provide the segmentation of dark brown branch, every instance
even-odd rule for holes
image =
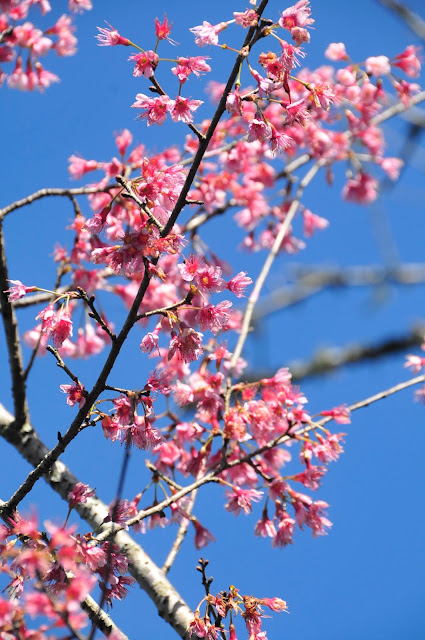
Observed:
[[[62,359],[57,350],[52,347],[53,346],[47,345],[46,350],[48,351],[54,356],[57,361],[57,366],[63,369],[64,371],[70,378],[75,384],[82,385],[77,376],[74,374],[72,372]]]
[[[110,338],[113,342],[116,338],[116,335],[110,330],[108,326],[98,312],[94,304],[95,296],[93,295],[89,297],[85,291],[80,287],[76,287],[81,299],[85,302],[90,309],[90,313],[88,315],[97,322],[102,329]]]
[[[8,271],[5,250],[5,244],[3,234],[3,226],[0,220],[0,290],[1,312],[6,337],[6,341],[12,382],[12,391],[14,406],[14,410],[18,429],[28,418],[28,410],[26,396],[26,388],[22,354],[19,337],[18,325],[15,313],[12,305],[9,301],[8,296],[5,291],[10,288],[10,284],[8,280]]]
[[[248,31],[241,49],[245,54],[240,53],[237,57],[218,106],[205,135],[199,142],[198,150],[195,155],[187,177],[175,206],[166,225],[161,235],[166,236],[171,230],[186,202],[187,196],[210,141],[219,122],[226,108],[227,97],[232,89],[237,77],[240,66],[245,58],[250,49],[252,40],[254,39],[257,29],[256,27],[251,27]],[[260,18],[268,3],[268,0],[262,0],[256,11]]]
[[[126,192],[127,196],[133,200],[143,211],[157,228],[162,231],[163,227],[157,219],[151,212],[144,202],[140,199],[132,188],[131,183],[125,180],[123,176],[117,174],[116,180],[122,187]]]
[[[95,193],[108,192],[112,189],[117,188],[115,184],[113,185],[109,185],[103,188],[95,187],[81,187],[66,189],[68,188],[47,188],[41,189],[24,198],[14,202],[0,210],[0,221],[8,214],[17,209],[31,204],[35,201],[45,197],[54,196],[62,196],[71,198],[76,195],[86,195]]]

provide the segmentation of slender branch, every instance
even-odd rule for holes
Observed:
[[[418,14],[414,12],[403,3],[395,0],[378,0],[383,6],[387,7],[400,17],[406,24],[417,36],[423,40],[425,40],[425,22]]]
[[[351,412],[368,406],[382,399],[384,399],[399,392],[411,387],[425,382],[425,374],[424,374],[403,382],[399,383],[381,392],[375,394],[367,398],[354,403],[348,406],[347,409]],[[315,422],[316,424],[322,426],[333,419],[329,417],[325,417]]]
[[[0,210],[0,221],[8,214],[17,209],[31,204],[35,201],[45,197],[54,196],[71,197],[75,195],[85,195],[97,193],[108,192],[112,189],[117,188],[115,184],[101,188],[94,187],[60,188],[47,188],[41,189],[24,198],[14,202]]]
[[[241,331],[229,366],[230,376],[234,369],[242,352],[249,330],[253,313],[261,291],[274,261],[279,252],[283,240],[289,229],[293,219],[297,211],[304,189],[312,180],[321,168],[326,164],[326,160],[318,160],[310,169],[301,181],[298,187],[295,199],[292,201],[285,219],[281,225],[272,247],[265,261],[250,297],[244,314]]]
[[[82,386],[81,383],[76,375],[72,373],[72,372],[62,359],[58,351],[48,344],[45,349],[50,352],[55,358],[57,362],[57,366],[64,370],[64,371],[70,378],[75,384]]]
[[[81,287],[77,287],[77,290],[81,299],[85,302],[90,309],[89,317],[90,317],[96,321],[102,329],[110,338],[113,342],[116,338],[116,335],[110,330],[108,326],[98,312],[94,304],[95,296],[93,295],[89,297],[85,291]]]
[[[150,317],[157,314],[165,315],[169,312],[174,311],[184,305],[191,305],[193,298],[196,294],[196,290],[195,287],[191,287],[185,298],[169,306],[152,310],[142,313],[137,316],[137,320]]]
[[[166,236],[171,230],[186,202],[187,195],[215,130],[226,108],[227,97],[233,86],[239,72],[239,68],[249,51],[251,46],[251,42],[255,36],[258,27],[251,27],[248,31],[245,39],[241,48],[244,54],[240,53],[237,57],[233,68],[231,72],[213,118],[203,139],[199,141],[199,145],[188,174],[175,206],[166,225],[161,235]],[[268,3],[268,0],[262,0],[255,12],[260,18]]]
[[[295,284],[275,289],[272,294],[262,299],[261,303],[257,305],[253,314],[252,323],[257,323],[262,319],[280,310],[299,303],[327,288],[378,286],[394,284],[407,286],[425,283],[425,263],[408,263],[395,267],[387,268],[371,265],[342,268],[300,267],[295,267],[294,272]]]
[[[374,127],[378,125],[397,114],[401,113],[421,102],[425,100],[425,90],[418,93],[414,96],[410,97],[408,106],[406,106],[401,102],[396,103],[384,111],[373,118],[372,117],[371,123]]]
[[[425,330],[425,325],[419,325],[404,335],[391,337],[377,343],[367,345],[355,344],[340,348],[336,347],[331,347],[319,349],[310,360],[304,362],[297,360],[286,364],[291,373],[292,381],[296,382],[329,373],[340,367],[369,360],[374,360],[404,351],[409,348],[419,346],[424,342]],[[245,382],[253,383],[264,378],[269,378],[273,375],[272,371],[266,369],[259,371],[258,369],[244,375]]]
[[[12,391],[14,406],[14,411],[18,427],[28,419],[28,411],[26,395],[26,388],[22,354],[19,337],[18,325],[15,313],[12,305],[9,301],[8,296],[5,292],[9,287],[8,276],[8,271],[5,250],[5,243],[3,235],[3,226],[0,220],[0,290],[1,312],[6,337],[6,341],[12,382]]]
[[[94,638],[102,610],[107,598],[107,584],[110,580],[113,574],[112,567],[112,544],[114,540],[114,536],[112,536],[108,547],[104,580],[104,587],[101,591],[101,595],[97,609],[98,617],[95,617],[92,621],[92,627],[87,640],[94,640]],[[112,510],[111,519],[112,523],[115,522],[118,512],[119,506],[129,465],[131,450],[130,441],[126,441],[124,456],[119,478],[114,505]]]
[[[144,212],[155,226],[162,232],[163,227],[157,219],[151,212],[144,202],[139,198],[133,189],[131,183],[125,180],[123,176],[117,175],[115,179],[121,185],[128,195]]]
[[[190,526],[190,517],[183,517],[181,522],[175,539],[164,563],[162,569],[165,575],[169,572],[175,560]],[[185,515],[190,516],[192,513],[197,494],[196,489],[191,495],[187,506],[185,509]]]

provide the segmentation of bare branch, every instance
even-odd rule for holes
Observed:
[[[317,294],[328,288],[356,287],[369,286],[380,286],[390,284],[407,286],[425,283],[425,263],[408,263],[395,267],[387,268],[380,266],[369,265],[361,266],[353,266],[345,268],[301,267],[294,267],[295,284],[275,289],[272,294],[262,299],[254,311],[252,320],[253,324],[266,317],[282,309],[287,308]]]
[[[425,325],[414,328],[404,335],[391,337],[374,344],[365,345],[361,344],[353,344],[342,348],[330,347],[319,349],[310,360],[304,362],[300,361],[289,362],[287,366],[291,372],[293,382],[298,382],[305,379],[323,375],[331,372],[340,367],[350,364],[359,363],[370,360],[375,360],[401,352],[405,351],[409,348],[419,346],[423,343],[425,334]],[[267,370],[257,371],[243,375],[246,382],[255,382],[260,379],[272,377],[273,373]]]
[[[254,309],[264,284],[274,261],[279,252],[283,240],[289,229],[293,219],[298,209],[303,192],[305,188],[312,180],[321,168],[326,164],[326,160],[318,160],[310,169],[301,181],[297,190],[296,197],[292,201],[284,221],[280,226],[279,230],[272,247],[265,261],[250,297],[244,315],[240,335],[229,366],[230,375],[231,374],[239,359],[248,334]]]
[[[181,522],[175,539],[172,546],[162,567],[162,570],[165,575],[169,572],[175,560],[187,533],[190,523],[190,518],[184,517]],[[185,509],[185,513],[189,516],[191,515],[194,505],[196,499],[197,491],[194,491],[191,495],[187,506]]]
[[[382,5],[389,8],[399,17],[404,20],[407,25],[417,36],[423,40],[425,40],[425,22],[418,14],[414,12],[403,3],[395,0],[378,0]]]
[[[14,202],[0,210],[0,222],[8,214],[17,209],[31,204],[35,201],[45,197],[54,196],[70,197],[77,195],[86,195],[96,193],[108,192],[112,189],[117,188],[116,185],[109,185],[103,188],[95,187],[80,187],[68,189],[66,188],[47,188],[41,189],[22,199]]]

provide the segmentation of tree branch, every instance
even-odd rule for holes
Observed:
[[[9,288],[7,263],[5,252],[5,244],[3,234],[3,226],[0,220],[0,291],[1,311],[6,338],[10,369],[12,381],[12,391],[14,406],[14,411],[18,427],[28,419],[28,411],[26,395],[26,388],[22,354],[20,344],[18,326],[16,316],[12,305],[9,301],[8,296],[5,292]]]
[[[85,195],[97,193],[108,192],[112,189],[117,188],[115,184],[101,188],[94,187],[60,188],[43,188],[24,198],[14,202],[0,210],[0,221],[2,221],[6,215],[17,209],[31,204],[35,201],[45,197],[54,196],[70,197],[77,195]]]
[[[188,640],[187,628],[194,615],[182,598],[160,569],[136,542],[124,531],[119,531],[116,535],[114,542],[129,560],[130,572],[142,589],[146,592],[157,608],[160,616],[165,619],[180,636]],[[37,467],[46,456],[49,450],[41,441],[31,425],[27,423],[18,431],[13,431],[14,417],[0,404],[0,435],[8,441],[32,466]],[[68,494],[78,481],[68,468],[60,461],[55,461],[47,471],[45,478],[52,488],[66,501]],[[108,513],[108,507],[96,497],[90,497],[85,504],[78,504],[75,508],[83,519],[95,530],[101,527],[104,520]],[[98,607],[95,602],[95,612]]]

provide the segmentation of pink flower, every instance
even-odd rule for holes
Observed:
[[[395,157],[390,158],[383,158],[380,164],[381,168],[382,168],[390,179],[394,181],[398,179],[401,170],[404,164],[403,160]]]
[[[395,56],[395,62],[393,62],[393,66],[400,68],[410,77],[416,77],[419,75],[421,68],[421,63],[419,58],[416,52],[420,49],[412,45],[409,45],[404,52]]]
[[[181,323],[181,330],[178,337],[173,331],[168,353],[168,360],[171,360],[177,352],[184,362],[191,362],[198,359],[202,355],[203,351],[202,344],[203,334],[196,331],[183,323]]]
[[[289,544],[293,543],[292,537],[295,523],[294,519],[290,517],[286,511],[284,511],[280,520],[276,534],[272,541],[272,547],[284,547]]]
[[[21,281],[8,279],[8,282],[12,283],[13,286],[3,292],[9,294],[9,302],[13,302],[20,299],[26,295],[27,293],[36,291],[38,287],[34,286],[26,287]]]
[[[341,43],[333,43],[329,44],[325,52],[325,57],[331,60],[336,61],[347,60],[348,58],[345,47],[344,43],[340,42]]]
[[[76,383],[73,385],[69,385],[65,384],[60,386],[62,391],[67,394],[67,403],[69,406],[73,406],[78,403],[79,409],[86,403],[85,392],[84,387],[80,383]]]
[[[248,28],[252,26],[256,26],[258,23],[258,15],[254,9],[247,9],[243,12],[233,12],[236,24],[238,24],[245,28]]]
[[[97,213],[91,218],[86,221],[83,228],[93,234],[99,234],[103,230],[106,225],[107,220],[107,216],[109,215],[111,207],[109,203],[100,213]]]
[[[273,611],[278,611],[276,612],[284,611],[288,608],[286,602],[279,598],[275,597],[273,598],[261,598],[259,602],[261,602],[259,603],[268,607]]]
[[[312,213],[309,209],[304,209],[303,213],[304,225],[304,235],[307,237],[311,237],[315,230],[323,230],[329,225],[329,221],[317,215]]]
[[[248,136],[247,141],[249,142],[258,141],[263,142],[263,141],[271,139],[272,135],[272,128],[270,124],[266,122],[258,115],[258,117],[255,117],[250,123],[248,129]]]
[[[375,76],[388,75],[391,71],[391,66],[388,57],[381,55],[382,56],[371,57],[367,58],[365,62],[365,66],[367,73]]]
[[[159,126],[164,123],[168,112],[169,111],[171,102],[168,96],[160,96],[155,98],[151,98],[143,94],[136,94],[136,101],[131,107],[145,109],[145,113],[141,114],[139,118],[147,118],[147,126],[154,124]]]
[[[279,133],[276,128],[272,125],[272,135],[270,139],[270,145],[272,156],[285,150],[293,144],[294,140],[289,136],[282,132]]]
[[[232,512],[238,516],[242,509],[246,515],[252,511],[252,501],[256,502],[260,501],[264,494],[260,491],[253,489],[241,489],[240,487],[234,486],[231,492],[226,492],[229,499],[225,505],[225,509],[230,512]]]
[[[72,336],[72,322],[68,312],[60,310],[57,315],[53,326],[50,332],[53,342],[53,346],[56,348],[60,348],[62,344],[68,337]]]
[[[161,325],[160,323],[154,328],[153,332],[150,332],[145,335],[140,344],[140,349],[144,352],[151,353],[153,350],[158,348],[159,334],[161,329]]]
[[[264,512],[262,517],[257,523],[255,527],[255,532],[254,530],[256,536],[266,537],[267,536],[273,538],[276,534],[276,529],[273,521],[268,518],[267,512]]]
[[[230,318],[230,311],[228,311],[232,305],[232,302],[225,300],[215,306],[210,304],[203,307],[197,314],[196,319],[199,323],[202,331],[209,329],[215,335],[227,324]]]
[[[221,267],[209,266],[204,266],[199,269],[196,275],[196,283],[199,289],[206,292],[213,293],[223,291],[226,287],[225,282],[221,276],[222,272]]]
[[[201,266],[203,267],[204,265],[203,259],[198,256],[192,255],[185,259],[183,264],[178,264],[177,266],[181,276],[184,281],[190,282],[193,280]]]
[[[297,123],[303,124],[308,117],[309,119],[309,114],[305,100],[302,98],[295,102],[290,103],[286,105],[286,109],[288,118],[287,122],[288,124]]]
[[[195,42],[198,46],[213,45],[218,45],[218,34],[228,26],[228,22],[222,22],[216,25],[211,25],[208,21],[203,21],[203,24],[189,29],[195,36]]]
[[[80,482],[77,482],[67,496],[67,500],[69,501],[69,509],[73,508],[77,503],[83,504],[87,502],[87,499],[95,494],[94,490],[89,488],[89,485],[84,484]]]
[[[314,455],[316,455],[319,460],[327,464],[338,459],[340,455],[344,450],[340,443],[343,439],[344,434],[328,434],[325,439],[319,432],[316,436],[320,444],[314,445],[313,449]]]
[[[69,314],[66,310],[55,311],[53,303],[47,306],[48,307],[41,311],[35,319],[42,319],[42,325],[41,332],[52,337],[54,347],[57,348],[61,347],[66,338],[72,336],[72,323]]]
[[[211,542],[215,542],[215,537],[204,527],[200,523],[194,516],[191,520],[192,523],[195,528],[195,547],[198,549],[208,545]]]
[[[76,179],[81,179],[85,174],[98,168],[98,163],[94,160],[87,161],[80,157],[73,155],[68,158],[69,164],[68,170],[72,177]]]
[[[226,288],[236,295],[237,298],[245,297],[244,291],[246,287],[252,284],[252,279],[246,275],[246,271],[241,271],[228,282]]]
[[[226,109],[229,114],[234,115],[242,115],[243,112],[242,107],[242,103],[241,98],[239,92],[239,85],[237,85],[234,91],[229,93],[226,100]]]
[[[322,411],[321,415],[330,417],[340,424],[350,424],[351,420],[350,419],[350,411],[345,405],[341,405],[330,410]]]
[[[321,84],[314,84],[314,83],[310,85],[312,95],[315,105],[324,109],[328,111],[335,97],[335,94],[331,87],[329,83]]]
[[[136,77],[145,76],[143,77],[149,78],[153,76],[156,68],[158,64],[159,57],[154,51],[148,50],[147,51],[130,56],[128,60],[134,60],[136,64],[133,71],[133,75]]]
[[[315,491],[319,488],[321,479],[326,472],[328,468],[309,465],[305,471],[293,476],[293,480],[302,483],[306,487]]]
[[[313,538],[322,535],[327,535],[326,528],[330,528],[332,524],[324,514],[324,510],[329,506],[326,502],[322,501],[318,501],[312,503],[309,508],[306,520],[306,524],[312,529]]]
[[[279,20],[279,24],[281,27],[290,31],[295,27],[306,27],[314,22],[314,19],[310,18],[311,12],[309,5],[309,0],[299,0],[296,4],[286,9],[282,14]]]
[[[199,100],[191,100],[188,98],[184,98],[181,96],[177,96],[175,100],[170,100],[169,103],[170,116],[174,122],[181,121],[187,124],[193,122],[193,113],[203,102]]]
[[[406,356],[406,361],[404,365],[404,367],[408,368],[412,368],[413,373],[419,373],[424,366],[425,368],[425,358],[420,357],[420,356],[410,354]]]
[[[132,134],[128,129],[124,129],[119,135],[115,134],[115,141],[119,152],[121,156],[124,156],[126,152],[128,147],[132,144],[133,138]]]
[[[360,173],[353,178],[349,179],[343,189],[342,195],[346,200],[360,204],[370,204],[376,200],[378,193],[378,183],[374,178],[364,173]]]
[[[99,43],[99,46],[111,46],[122,45],[127,46],[131,45],[130,40],[121,36],[118,31],[114,29],[111,25],[109,25],[110,29],[108,29],[97,27],[99,35],[95,36]]]
[[[169,37],[173,23],[169,22],[166,14],[164,12],[164,19],[161,24],[159,20],[156,16],[154,21],[155,25],[155,33],[158,40],[169,40],[167,41],[174,45],[178,43],[169,38]]]
[[[69,0],[69,9],[75,13],[81,13],[85,10],[91,10],[92,8],[92,4],[91,0]]]

